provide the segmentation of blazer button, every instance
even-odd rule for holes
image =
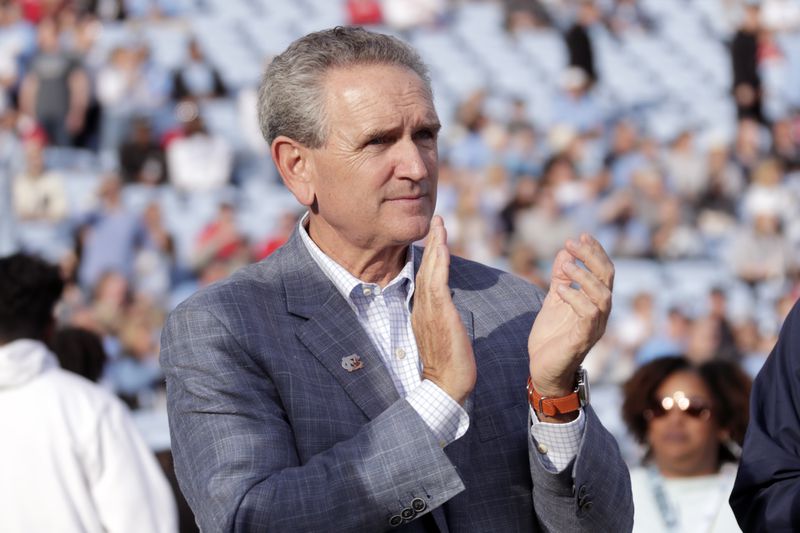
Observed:
[[[401,517],[405,520],[411,520],[416,514],[413,509],[410,508],[406,508],[401,511]]]
[[[582,485],[579,487],[578,494],[578,498],[583,499],[587,492],[586,485]]]
[[[593,504],[591,500],[584,500],[580,505],[581,510],[586,511],[590,511],[592,507]]]
[[[427,507],[426,502],[422,498],[416,497],[418,498],[413,499],[411,503],[411,507],[416,513],[420,513],[424,511]]]
[[[389,520],[389,522],[392,527],[396,527],[402,524],[403,520],[401,516],[399,515],[393,515]]]

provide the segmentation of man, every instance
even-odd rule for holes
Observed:
[[[32,60],[27,74],[23,79],[20,89],[20,110],[26,115],[34,118],[44,129],[51,144],[59,146],[70,146],[84,128],[90,93],[90,81],[79,60],[61,49],[59,30],[56,22],[52,19],[45,19],[38,25],[38,38],[39,50]]]
[[[787,532],[800,530],[800,438],[797,433],[800,426],[800,319],[800,302],[797,302],[787,316],[776,344],[753,384],[750,401],[750,420],[744,442],[740,465],[730,499],[730,504],[743,531]]]
[[[96,532],[148,532],[165,533],[177,531],[175,502],[169,486],[154,457],[138,433],[124,405],[113,396],[80,376],[61,369],[56,358],[43,342],[54,331],[53,309],[63,287],[58,269],[32,257],[18,254],[0,259],[0,418],[3,422],[4,436],[0,443],[0,522],[4,533],[25,533],[33,531]]]
[[[582,409],[576,395],[576,372],[584,355],[603,332],[610,307],[613,267],[596,241],[586,235],[560,252],[555,262],[552,289],[547,297],[519,278],[449,255],[442,218],[432,217],[436,198],[438,121],[425,67],[414,51],[396,39],[358,29],[337,28],[300,38],[270,64],[260,91],[260,119],[275,162],[287,187],[309,211],[287,243],[266,259],[193,296],[170,315],[163,337],[161,358],[166,372],[173,449],[179,481],[202,529],[210,531],[380,531],[395,527],[404,531],[623,531],[632,528],[631,482],[616,445],[588,406]],[[530,374],[538,413],[532,416],[525,385]],[[410,245],[431,232],[424,253]],[[575,266],[579,258],[589,270]]]

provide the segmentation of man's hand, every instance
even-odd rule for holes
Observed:
[[[452,300],[448,283],[450,256],[446,243],[446,232],[441,216],[434,216],[419,270],[416,277],[413,309],[411,321],[423,366],[422,378],[432,381],[461,405],[475,386],[477,371],[470,339]]]
[[[590,349],[603,335],[611,309],[611,294],[614,276],[614,267],[601,245],[589,235],[583,234],[577,242],[569,240],[554,260],[550,288],[531,330],[528,343],[531,377],[535,390],[545,397],[562,397],[574,391],[576,370]],[[581,260],[587,268],[583,269],[576,265],[575,260]],[[573,281],[581,286],[577,289],[569,287]]]

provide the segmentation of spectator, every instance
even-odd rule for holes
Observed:
[[[173,185],[178,189],[189,192],[201,192],[214,191],[229,182],[232,172],[233,154],[229,145],[224,138],[209,133],[202,119],[196,114],[185,123],[184,130],[185,136],[173,140],[166,149],[166,154],[169,177]]]
[[[645,341],[655,333],[655,315],[653,295],[646,290],[638,293],[632,299],[631,308],[617,323],[615,335],[627,359],[632,360],[634,355]]]
[[[663,159],[664,168],[672,189],[683,201],[690,202],[695,205],[708,188],[709,171],[706,167],[706,160],[696,146],[694,133],[687,129],[678,134],[671,143]]]
[[[57,25],[54,20],[48,19],[41,22],[38,28],[39,51],[32,61],[30,68],[23,81],[20,91],[20,107],[23,112],[37,120],[44,129],[50,142],[59,146],[69,146],[84,127],[90,94],[89,80],[81,65],[79,60],[61,49]]]
[[[590,33],[592,28],[600,19],[600,11],[593,0],[580,0],[576,19],[565,35],[565,40],[569,55],[568,66],[580,68],[588,76],[590,85],[596,84],[598,77],[595,64],[593,45]]]
[[[730,264],[737,276],[753,287],[762,282],[769,281],[782,280],[791,264],[791,253],[788,242],[782,232],[782,224],[779,214],[771,205],[753,206],[753,220],[745,225],[742,231],[736,234],[731,241],[728,251]]]
[[[188,60],[173,74],[173,99],[180,101],[185,99],[200,100],[223,97],[227,92],[218,71],[208,63],[197,40],[191,39],[188,45]]]
[[[400,31],[410,30],[417,27],[435,25],[444,15],[447,8],[447,4],[446,0],[383,0],[382,4],[382,9],[384,20],[388,26]]]
[[[725,362],[710,362],[695,366],[683,357],[669,357],[656,360],[640,368],[624,385],[623,418],[634,437],[647,448],[643,466],[631,471],[635,511],[633,532],[703,531],[715,533],[728,533],[739,530],[732,512],[727,504],[727,497],[733,485],[739,448],[743,441],[748,419],[749,378],[735,365]]]
[[[751,118],[759,121],[763,120],[761,105],[761,81],[758,68],[758,33],[760,28],[759,19],[759,6],[755,4],[749,4],[745,6],[742,22],[733,39],[731,46],[731,53],[733,69],[733,92],[739,118]]]
[[[246,262],[246,257],[242,262],[242,255],[247,253],[245,240],[237,226],[234,205],[224,202],[219,205],[217,217],[203,229],[198,236],[193,256],[193,266],[198,271],[203,270],[209,263],[217,261],[226,261],[235,263]]]
[[[44,343],[53,325],[53,308],[61,293],[62,283],[57,268],[22,254],[0,259],[0,416],[13,438],[3,439],[0,457],[0,500],[4,504],[3,523],[5,532],[55,531],[172,532],[177,528],[175,503],[169,486],[153,456],[138,433],[126,409],[117,399],[85,379],[59,368],[57,360]]]
[[[162,302],[166,301],[173,279],[177,275],[176,252],[174,240],[163,221],[161,207],[155,202],[151,202],[145,208],[142,215],[142,219],[147,245],[139,249],[135,259],[134,278],[134,288],[136,292]]]
[[[772,148],[772,153],[781,163],[783,167],[789,171],[793,171],[800,170],[800,145],[792,130],[793,127],[791,118],[786,117],[773,122],[772,129],[772,137],[773,141]]]
[[[82,286],[87,289],[93,288],[103,274],[116,271],[128,280],[132,279],[134,262],[137,250],[146,245],[146,237],[140,216],[129,211],[122,202],[121,195],[122,184],[117,176],[109,175],[103,179],[98,190],[99,205],[84,217],[80,224],[79,235],[82,250],[79,277]]]
[[[636,363],[640,366],[660,358],[684,352],[686,347],[691,329],[691,321],[684,311],[677,307],[672,307],[668,310],[664,325],[659,328],[655,334],[642,344],[636,354]]]
[[[299,215],[294,211],[286,211],[279,217],[277,227],[263,243],[256,247],[254,255],[254,260],[259,261],[267,257],[281,246],[286,243],[294,228],[297,224],[299,220]]]
[[[100,147],[105,150],[115,150],[123,140],[136,104],[133,98],[134,89],[140,78],[140,73],[136,52],[130,48],[119,46],[111,51],[108,62],[100,70],[97,76],[96,87],[97,97],[102,108],[102,119]]]
[[[14,211],[19,219],[23,221],[40,221],[58,223],[65,219],[68,213],[67,196],[63,177],[57,172],[45,168],[42,142],[34,138],[27,141],[24,146],[25,156],[25,170],[15,178],[13,186]]]
[[[162,147],[155,141],[150,120],[143,117],[139,117],[133,120],[131,135],[119,148],[119,156],[121,176],[126,183],[138,183],[152,185],[159,185],[168,181],[166,159],[165,153]]]
[[[383,21],[383,16],[380,2],[377,0],[347,0],[346,6],[349,24],[357,26],[380,25]]]
[[[554,114],[559,124],[568,126],[582,135],[596,136],[600,133],[603,119],[599,105],[591,91],[591,79],[582,67],[573,66],[563,72],[560,82],[561,91],[557,94],[554,103]]]

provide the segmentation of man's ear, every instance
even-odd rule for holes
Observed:
[[[309,149],[297,141],[285,136],[277,136],[271,144],[271,155],[285,185],[302,205],[309,207],[315,202],[314,177],[313,172],[314,168]]]

